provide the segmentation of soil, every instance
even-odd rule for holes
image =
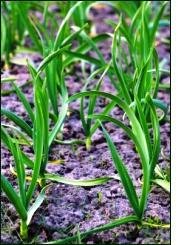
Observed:
[[[65,238],[69,235],[75,234],[79,225],[80,231],[84,231],[100,225],[105,224],[114,219],[132,214],[133,212],[126,197],[125,192],[119,181],[113,180],[100,186],[84,188],[55,183],[52,184],[47,191],[45,200],[34,216],[30,226],[30,239],[35,241],[35,243]],[[66,145],[54,144],[51,149],[49,156],[50,160],[59,159],[63,159],[65,163],[56,165],[48,164],[47,171],[59,174],[59,175],[76,179],[86,179],[115,174],[117,173],[113,164],[106,142],[100,129],[98,129],[93,137],[91,150],[87,152],[84,145]],[[106,232],[102,232],[86,238],[83,242],[87,244],[109,244],[113,243],[122,244],[170,244],[170,229],[144,227],[139,230],[134,224],[127,224]],[[110,134],[120,153],[125,162],[133,181],[137,191],[140,195],[141,187],[141,180],[142,174],[140,168],[139,159],[132,143],[122,131],[111,123],[105,123],[105,127]],[[147,207],[145,213],[145,218],[149,218],[155,222],[170,223],[170,196],[160,186],[152,185]],[[2,192],[1,221],[1,244],[13,244],[20,243],[20,239],[18,234],[19,220],[13,207]],[[75,101],[70,104],[70,116],[67,117],[63,132],[63,140],[78,139],[84,139],[84,134],[80,120],[79,113],[79,101]],[[104,19],[115,19],[117,18],[113,11],[109,6],[104,9],[96,9],[91,12],[91,18],[96,27],[96,32],[99,33],[106,31],[110,31],[110,27],[104,22]],[[14,92],[1,98],[1,102],[2,106],[15,112],[27,121],[28,117]],[[66,75],[67,86],[70,94],[80,91],[84,84],[81,78],[83,77],[79,63],[74,66],[75,73]],[[170,66],[170,51],[168,45],[161,42],[162,38],[169,38],[170,34],[168,27],[160,29],[157,49],[160,60],[166,59],[165,66],[167,70]],[[16,76],[18,85],[23,84],[29,79],[28,71],[25,66],[12,65],[9,70],[3,71],[2,77],[6,77],[10,74]],[[17,186],[16,179],[10,172],[9,166],[14,160],[6,149],[2,144],[1,151],[2,173],[9,178],[14,186]],[[161,127],[161,132],[162,148],[164,153],[168,158],[170,155],[170,124],[166,121]],[[101,44],[101,50],[108,61],[110,56],[110,42],[107,41]],[[106,77],[102,86],[102,90],[114,93],[114,88]],[[28,99],[32,104],[32,87],[29,84],[22,89]],[[168,104],[170,103],[170,96],[168,92],[160,91],[158,97],[163,100]],[[169,162],[160,154],[159,164],[162,169],[169,169]],[[105,99],[97,99],[97,111],[101,111],[107,102]],[[110,113],[117,118],[122,118],[122,111],[117,107]],[[162,76],[161,82],[166,83],[170,82],[169,76]],[[28,155],[32,156],[32,151],[27,147],[24,148]],[[35,63],[39,63],[40,57],[37,55],[33,58]],[[93,88],[96,79],[89,85]],[[2,123],[7,120],[3,116]],[[88,66],[85,72],[89,72]]]

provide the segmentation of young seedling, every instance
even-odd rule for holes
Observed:
[[[97,91],[91,91],[87,92],[82,92],[74,95],[69,98],[69,101],[86,96],[102,96],[106,98],[110,99],[116,104],[125,112],[128,117],[131,126],[127,126],[122,122],[116,119],[111,117],[104,114],[94,115],[90,116],[90,118],[97,119],[103,121],[109,121],[115,124],[124,130],[135,145],[140,158],[143,176],[142,192],[139,198],[137,194],[134,186],[126,167],[109,135],[105,129],[101,123],[101,125],[105,137],[108,144],[109,149],[110,149],[114,165],[117,170],[120,180],[124,188],[129,201],[134,211],[135,215],[122,218],[106,225],[81,233],[81,237],[95,233],[103,230],[107,230],[120,225],[124,223],[131,222],[137,222],[140,224],[145,225],[148,223],[144,222],[144,212],[147,205],[148,196],[150,191],[150,186],[153,176],[155,167],[157,163],[160,151],[160,141],[159,122],[155,106],[153,100],[149,94],[146,95],[145,102],[150,109],[151,126],[153,131],[153,139],[150,134],[147,122],[146,117],[143,112],[143,108],[141,102],[137,97],[135,98],[137,110],[140,117],[137,117],[133,109],[129,107],[127,103],[123,100],[118,97],[108,93]],[[75,240],[76,236],[65,239],[47,243],[48,244],[63,244],[67,242]],[[141,118],[141,121],[139,122],[138,118]]]
[[[86,138],[86,149],[89,150],[90,150],[91,146],[91,136],[92,136],[91,132],[92,122],[91,118],[87,117],[92,114],[93,114],[95,108],[96,102],[97,97],[92,97],[89,101],[88,109],[88,113],[87,116],[85,115],[84,110],[84,103],[83,98],[81,99],[80,108],[80,114],[81,120],[85,134]],[[95,87],[97,91],[100,90],[101,85],[103,81],[104,76],[105,76],[109,69],[111,64],[111,61],[109,64],[104,67],[101,68],[93,72],[86,82],[84,88],[83,86],[83,91],[85,91],[88,85],[88,84],[93,77],[103,70],[104,70]]]
[[[155,37],[162,14],[166,5],[166,2],[163,3],[153,21],[146,21],[150,18],[151,6],[149,2],[142,2],[141,5],[136,12],[131,22],[130,27],[121,16],[119,23],[116,27],[113,35],[112,50],[112,56],[114,71],[119,83],[119,92],[124,100],[129,104],[133,101],[135,96],[138,96],[139,100],[146,97],[145,96],[147,92],[156,99],[159,85],[159,70],[157,53],[155,49]],[[123,69],[122,65],[127,55],[130,57],[132,69],[132,72],[129,68],[128,73]],[[129,53],[124,55],[120,55],[121,46],[123,50],[123,45],[128,47]],[[151,69],[155,72],[150,72]]]
[[[43,138],[44,128],[43,117],[43,113],[42,109],[40,105],[40,91],[38,89],[35,95],[35,110],[34,131],[37,132],[33,140],[33,146],[35,154],[34,157],[34,161],[30,160],[25,154],[23,155],[17,143],[14,143],[12,139],[3,127],[1,129],[3,142],[7,145],[13,156],[15,161],[15,166],[18,180],[19,190],[19,195],[9,181],[1,174],[1,182],[2,188],[5,193],[14,206],[21,219],[20,232],[21,236],[24,240],[28,238],[28,226],[34,213],[44,200],[44,194],[45,188],[43,188],[33,205],[31,205],[31,200],[34,194],[37,183],[39,176],[41,166],[42,156],[44,151],[43,146],[43,142],[44,136]],[[26,178],[25,165],[24,160],[29,166],[32,165],[32,177],[29,185],[27,187]]]

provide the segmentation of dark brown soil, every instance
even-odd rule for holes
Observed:
[[[125,192],[119,181],[113,180],[101,186],[86,188],[54,183],[48,189],[44,203],[35,214],[30,226],[30,239],[36,241],[35,243],[59,239],[76,233],[78,224],[81,231],[87,230],[94,227],[107,223],[113,219],[129,215],[133,212],[126,197]],[[92,147],[90,151],[86,151],[85,146],[81,145],[76,146],[55,144],[52,148],[49,156],[50,160],[59,159],[64,159],[64,164],[57,165],[48,164],[47,171],[57,173],[63,176],[76,179],[86,179],[116,174],[106,142],[99,128],[93,136]],[[100,233],[89,237],[83,241],[87,244],[109,244],[113,243],[122,244],[170,244],[170,230],[159,228],[155,229],[148,227],[140,230],[133,224],[127,224],[109,231]],[[110,134],[122,157],[125,161],[139,195],[141,190],[141,179],[142,175],[138,157],[135,153],[133,145],[124,133],[118,128],[110,123],[105,123],[106,128]],[[170,196],[160,187],[153,185],[145,214],[145,218],[149,218],[157,222],[170,223]],[[20,242],[18,231],[19,220],[14,209],[2,192],[1,221],[1,242],[4,244],[14,244]],[[84,134],[79,116],[79,101],[71,102],[70,108],[71,114],[66,120],[63,135],[63,140],[78,139],[84,139]],[[117,19],[111,8],[106,8],[104,12],[102,9],[92,11],[91,17],[96,25],[98,33],[111,30],[106,24],[101,24],[106,17]],[[13,111],[27,120],[27,116],[21,104],[14,93],[2,97],[2,106]],[[68,74],[66,78],[68,90],[70,94],[80,91],[83,86],[82,75],[79,65],[76,64],[74,75]],[[2,161],[2,173],[6,175],[16,187],[16,179],[10,172],[9,165],[13,160],[8,151],[2,146],[1,155]],[[3,77],[12,74],[16,76],[18,84],[24,84],[29,78],[27,70],[24,66],[13,65],[10,70],[3,73]],[[161,131],[162,147],[165,154],[169,157],[170,153],[170,124],[167,122],[161,126]],[[169,50],[167,45],[159,41],[158,45],[158,49],[160,60],[166,59],[165,69],[170,66]],[[110,47],[111,43],[108,41],[103,43],[101,49],[107,59],[110,57]],[[102,90],[114,93],[114,88],[106,77],[102,86]],[[27,85],[23,90],[27,98],[32,102],[32,89],[31,85]],[[169,104],[170,100],[169,94],[165,92],[159,92],[159,97]],[[169,164],[161,155],[159,161],[159,165],[164,169],[169,168]],[[160,30],[159,40],[163,37],[169,37],[169,27]],[[117,118],[122,118],[122,112],[118,107],[112,111],[112,115]],[[106,103],[102,98],[97,101],[97,111],[101,111]],[[169,77],[163,77],[162,82],[170,83]],[[32,155],[31,151],[28,149],[30,156]],[[36,57],[34,61],[40,61]],[[94,82],[89,86],[93,87]],[[2,117],[2,122],[6,119]]]

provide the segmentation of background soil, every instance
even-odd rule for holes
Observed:
[[[113,180],[101,186],[86,188],[54,183],[50,186],[46,194],[46,199],[43,204],[35,214],[30,226],[30,238],[40,243],[45,241],[63,238],[76,232],[78,228],[82,231],[107,223],[111,220],[120,217],[132,214],[132,211],[120,182]],[[48,164],[47,171],[56,173],[70,178],[81,179],[86,179],[115,174],[116,171],[113,165],[107,145],[101,131],[98,129],[93,137],[92,148],[88,153],[83,145],[66,145],[54,144],[49,155],[50,160],[59,159],[64,159],[64,164],[58,165]],[[140,230],[133,224],[128,224],[111,230],[107,232],[102,232],[84,239],[85,244],[106,243],[129,244],[170,244],[170,231],[167,229],[160,229],[144,228]],[[104,123],[126,164],[132,177],[138,193],[140,193],[141,187],[141,177],[142,175],[138,158],[135,153],[133,144],[122,131],[111,123]],[[150,194],[147,208],[144,216],[158,222],[170,223],[170,197],[163,189],[154,185]],[[20,239],[18,233],[18,218],[14,209],[2,192],[1,221],[1,242],[4,244],[12,244],[19,243]],[[79,101],[71,102],[70,109],[70,115],[66,120],[63,135],[63,140],[76,139],[83,139],[84,135],[79,116]],[[110,31],[110,27],[104,22],[107,18],[112,19],[116,19],[117,17],[109,6],[104,9],[96,9],[91,12],[91,17],[96,26],[97,33]],[[158,38],[157,50],[161,61],[166,60],[165,64],[165,68],[170,68],[170,47],[162,42],[162,38],[169,38],[171,30],[167,27],[161,29]],[[66,78],[68,90],[70,94],[80,91],[83,86],[83,76],[79,64],[75,64],[73,75],[68,74]],[[18,100],[16,95],[13,93],[6,96],[2,96],[1,101],[2,106],[13,111],[24,118],[27,122],[28,118],[21,104]],[[18,84],[24,84],[29,78],[27,70],[25,66],[12,65],[9,70],[3,71],[2,77],[12,74],[16,76]],[[9,153],[2,144],[1,153],[2,173],[6,175],[16,187],[16,178],[9,172],[9,165],[13,160]],[[162,148],[166,156],[170,157],[170,125],[167,121],[161,127]],[[110,40],[100,44],[100,48],[107,60],[110,58]],[[102,86],[102,91],[108,91],[112,93],[114,89],[106,77]],[[32,89],[31,85],[27,85],[23,90],[27,98],[32,102]],[[159,98],[164,100],[168,105],[170,102],[170,97],[169,93],[163,92],[159,92]],[[169,167],[169,162],[160,155],[159,164],[161,168],[165,169]],[[97,111],[101,111],[107,102],[105,99],[98,99],[97,104]],[[123,112],[117,107],[110,113],[117,118],[122,118]],[[170,83],[170,78],[162,75],[161,82],[166,83]],[[40,58],[37,54],[32,57],[35,63],[39,62]],[[28,155],[32,156],[32,151],[27,147],[24,148]],[[95,78],[90,85],[92,88],[95,83]],[[89,72],[88,66],[85,72]],[[7,121],[3,117],[2,122]]]

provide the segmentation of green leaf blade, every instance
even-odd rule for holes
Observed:
[[[107,182],[112,179],[114,179],[113,177],[105,176],[106,177],[101,177],[93,179],[79,180],[72,179],[65,177],[60,176],[56,174],[47,174],[49,173],[45,174],[45,179],[50,180],[57,182],[66,184],[70,185],[77,186],[89,187],[103,184]]]
[[[2,108],[1,110],[1,114],[6,116],[7,117],[11,120],[25,132],[29,135],[28,136],[32,137],[32,128],[22,119],[14,113],[6,109]]]
[[[24,206],[23,205],[22,200],[21,202],[20,198],[15,191],[13,187],[7,179],[2,175],[1,176],[1,185],[3,190],[6,194],[9,200],[11,201],[19,215],[20,215],[21,219],[26,220],[27,218],[27,212]]]
[[[122,184],[126,192],[128,198],[134,211],[138,218],[139,217],[140,217],[139,201],[136,193],[135,188],[131,179],[126,168],[124,163],[121,159],[117,150],[109,135],[103,126],[101,124],[103,131],[104,135],[108,144],[109,150],[110,148],[112,158],[115,166],[118,172],[121,179]]]

